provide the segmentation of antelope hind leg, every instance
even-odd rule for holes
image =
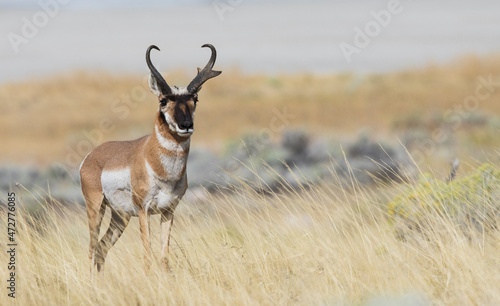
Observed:
[[[131,217],[128,215],[123,215],[112,209],[112,214],[110,222],[108,229],[100,241],[95,253],[95,263],[97,267],[98,272],[103,272],[103,268],[106,256],[111,248],[118,240],[121,236],[129,223]]]

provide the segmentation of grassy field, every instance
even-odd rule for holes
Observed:
[[[500,72],[500,62],[497,55],[480,58],[474,57],[464,58],[445,65],[377,75],[281,75],[273,76],[245,75],[235,70],[224,71],[220,77],[207,83],[202,90],[195,123],[194,146],[208,146],[216,150],[223,150],[227,140],[239,137],[246,132],[258,132],[276,125],[280,131],[283,126],[281,121],[276,122],[276,112],[290,114],[290,120],[283,122],[286,127],[304,127],[314,134],[345,138],[366,129],[374,135],[394,139],[400,137],[399,132],[421,126],[432,131],[448,116],[457,133],[466,130],[466,141],[486,147],[499,143],[493,135],[483,131],[467,130],[469,126],[452,120],[458,115],[464,123],[471,114],[500,114],[500,91],[494,85],[487,98],[479,101],[474,109],[467,109],[466,98],[476,92],[479,77],[496,79]],[[113,127],[102,132],[95,143],[107,140],[131,139],[151,132],[157,101],[147,88],[145,76],[120,76],[101,73],[88,73],[80,72],[43,79],[0,85],[0,136],[4,147],[9,149],[0,151],[0,161],[32,162],[40,165],[55,161],[64,161],[71,149],[75,149],[80,141],[89,139],[86,135],[96,132],[103,119]],[[175,71],[166,77],[170,84],[186,85],[193,75]],[[273,131],[271,136],[278,137],[279,131]]]
[[[376,137],[413,144],[403,138],[435,141],[436,148],[424,163],[414,166],[434,172],[439,180],[429,175],[407,185],[390,183],[376,187],[361,187],[355,180],[347,183],[331,180],[306,188],[290,188],[284,183],[285,192],[258,193],[247,184],[236,186],[229,192],[213,192],[189,203],[185,198],[178,207],[173,229],[169,272],[162,272],[159,263],[159,218],[152,217],[153,250],[156,259],[149,274],[144,274],[138,220],[134,218],[125,233],[108,255],[104,275],[92,282],[89,273],[87,218],[84,207],[59,205],[49,197],[30,196],[25,193],[43,193],[48,191],[18,189],[16,235],[17,305],[173,305],[269,305],[282,304],[323,305],[364,304],[376,298],[397,301],[409,295],[414,301],[420,299],[439,305],[500,305],[500,235],[498,230],[500,194],[500,171],[493,166],[482,167],[481,174],[474,172],[479,166],[478,161],[488,160],[498,165],[500,94],[496,85],[479,93],[482,97],[473,109],[467,97],[478,95],[479,78],[498,80],[500,65],[499,56],[463,58],[447,65],[376,75],[314,75],[248,76],[235,70],[227,71],[204,87],[197,111],[193,144],[223,151],[228,142],[246,133],[272,129],[276,111],[294,115],[286,127],[303,127],[314,135],[338,139],[350,139],[366,128]],[[42,165],[65,160],[69,148],[74,148],[105,119],[114,127],[100,134],[99,141],[133,138],[150,133],[157,103],[145,86],[145,78],[81,72],[0,86],[0,136],[4,150],[0,150],[0,161]],[[457,181],[450,184],[443,182],[450,157],[459,157],[462,162]],[[174,72],[166,78],[172,84],[185,84],[191,79],[185,72]],[[22,205],[41,198],[35,213],[28,213]],[[0,206],[0,228],[7,229],[7,210]],[[7,264],[1,264],[0,271],[3,280],[8,276]],[[438,131],[452,136],[442,141],[435,140]],[[0,263],[8,263],[8,253],[0,252]],[[109,221],[109,210],[101,228],[101,236]],[[1,230],[0,239],[7,241],[7,230]],[[13,302],[2,296],[0,304]],[[271,136],[279,137],[281,130],[275,130]]]
[[[451,215],[438,213],[435,208],[422,212],[424,220],[419,229],[406,227],[406,237],[402,237],[387,205],[388,201],[401,191],[401,186],[387,186],[370,190],[359,188],[354,181],[351,187],[339,188],[335,183],[307,189],[298,189],[285,194],[260,195],[243,185],[235,188],[233,194],[213,195],[198,203],[182,202],[177,211],[173,229],[169,272],[162,272],[159,261],[159,218],[152,217],[153,248],[156,259],[149,275],[144,274],[138,220],[134,218],[122,237],[108,255],[104,275],[92,282],[89,273],[87,222],[84,209],[40,203],[45,212],[36,218],[19,211],[17,215],[17,305],[174,305],[274,305],[278,304],[323,305],[363,304],[377,297],[384,301],[397,300],[409,295],[416,301],[426,301],[438,305],[494,305],[500,303],[500,236],[497,229],[479,232],[472,227],[461,227]],[[436,205],[428,195],[421,193],[412,197],[421,197],[429,206]],[[0,216],[0,227],[5,228],[5,211]],[[7,275],[6,264],[0,266],[0,275]],[[1,252],[0,261],[4,263],[8,260],[6,253]],[[102,226],[107,226],[108,215]],[[7,239],[3,230],[2,241]]]

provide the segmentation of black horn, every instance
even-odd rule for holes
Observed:
[[[151,74],[155,80],[162,94],[167,95],[171,94],[172,92],[170,87],[152,63],[150,57],[150,53],[152,49],[161,50],[157,47],[158,46],[152,45],[147,49],[146,54],[146,61],[149,68],[151,72]]]
[[[191,93],[195,93],[199,91],[202,85],[209,79],[217,76],[221,74],[221,71],[216,71],[212,70],[215,63],[217,53],[215,47],[210,44],[205,44],[201,47],[207,47],[211,49],[211,56],[208,62],[205,67],[200,71],[198,67],[198,73],[194,79],[190,83],[187,87],[187,91]]]

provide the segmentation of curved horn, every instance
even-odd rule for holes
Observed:
[[[171,89],[167,83],[152,63],[150,57],[150,53],[152,49],[160,50],[156,45],[152,45],[147,49],[146,54],[146,61],[149,68],[151,72],[151,74],[154,78],[162,94],[167,95],[172,93]]]
[[[211,78],[215,77],[221,74],[221,71],[216,71],[212,70],[215,63],[217,53],[215,47],[210,44],[205,44],[201,47],[207,47],[211,49],[211,57],[206,65],[201,71],[199,70],[196,76],[190,83],[187,87],[187,91],[191,93],[195,93],[199,91],[204,82]]]

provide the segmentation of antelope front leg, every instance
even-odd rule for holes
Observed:
[[[168,262],[168,258],[170,239],[170,234],[173,223],[174,216],[172,212],[169,210],[161,213],[161,254],[162,264],[165,271],[169,270]]]
[[[139,218],[141,238],[143,244],[144,250],[144,257],[145,269],[146,273],[148,273],[150,268],[152,255],[151,252],[150,237],[149,222],[149,218],[147,212],[144,210],[139,210],[138,216]]]

